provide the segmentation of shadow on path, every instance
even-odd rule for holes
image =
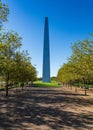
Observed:
[[[64,91],[61,92],[60,90],[44,88],[31,88],[33,89],[26,92],[27,93],[21,94],[16,96],[16,95],[9,96],[8,98],[4,97],[0,97],[0,130],[25,130],[29,128],[30,130],[34,130],[37,128],[44,130],[58,130],[73,129],[82,130],[80,129],[92,130],[93,128],[93,112],[83,112],[78,114],[78,113],[74,111],[67,111],[67,108],[70,106],[77,106],[78,108],[84,106],[91,106],[93,105],[92,98],[91,100],[87,100],[79,97],[81,96],[79,95],[72,94]]]

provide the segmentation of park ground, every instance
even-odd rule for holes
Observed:
[[[76,93],[74,88],[69,88],[64,86],[62,87],[55,88],[51,87],[52,88],[47,87],[43,88],[44,87],[31,87],[22,91],[20,90],[15,91],[15,89],[9,91],[9,97],[5,97],[4,91],[0,92],[0,130],[93,130],[93,91],[88,91],[87,96],[84,96],[84,90],[79,88],[77,92]]]

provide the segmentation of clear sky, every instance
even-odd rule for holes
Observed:
[[[50,42],[50,54],[51,72],[51,76],[56,76],[58,70],[63,63],[67,62],[67,58],[71,55],[71,47],[70,49],[71,44],[78,40],[82,40],[89,37],[89,32],[93,32],[93,0],[2,0],[4,4],[5,3],[9,4],[10,13],[8,17],[8,22],[3,26],[6,27],[8,31],[9,30],[13,30],[17,32],[23,39],[22,41],[23,45],[22,49],[24,50],[28,50],[32,59],[31,61],[34,66],[35,64],[38,72],[38,77],[42,76],[43,48],[43,43],[44,23],[44,17],[48,15],[49,20],[49,24]]]

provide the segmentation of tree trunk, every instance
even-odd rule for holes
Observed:
[[[87,95],[87,91],[85,86],[85,97]]]
[[[85,91],[85,95],[86,97],[87,93],[88,81],[86,81]]]
[[[8,89],[9,83],[8,85],[9,79],[9,72],[7,73],[6,84],[6,96],[8,96]]]
[[[8,84],[6,82],[6,96],[8,96]]]
[[[84,79],[83,84],[84,84],[85,96],[87,95],[86,87],[86,83]]]
[[[75,86],[75,92],[77,92],[77,86]]]

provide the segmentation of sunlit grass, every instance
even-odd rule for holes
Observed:
[[[39,81],[35,81],[33,84],[33,86],[40,87],[59,87],[60,86],[58,82],[57,81],[45,82]]]

